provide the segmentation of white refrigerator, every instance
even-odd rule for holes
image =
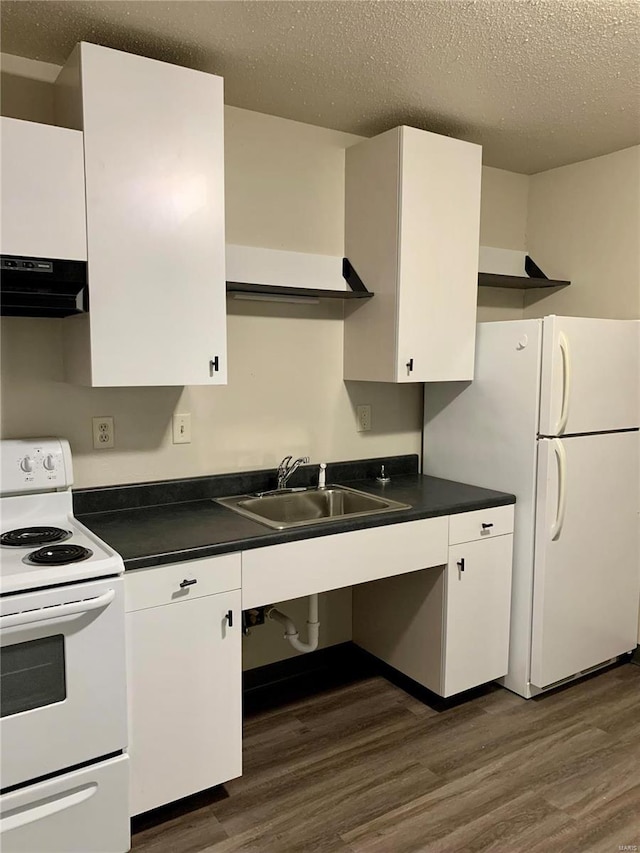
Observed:
[[[424,473],[515,493],[516,497],[509,671],[501,684],[527,698],[593,669],[637,647],[640,598],[640,470],[639,447],[640,399],[640,322],[550,316],[543,319],[481,323],[477,331],[475,379],[471,382],[428,384],[425,389]]]

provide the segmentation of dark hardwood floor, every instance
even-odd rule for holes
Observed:
[[[500,853],[616,853],[620,850],[640,851],[640,667],[626,663],[529,702],[496,686],[446,710],[435,710],[376,674],[248,715],[245,725],[243,778],[137,822],[142,827],[133,837],[134,853],[381,853],[496,851]]]

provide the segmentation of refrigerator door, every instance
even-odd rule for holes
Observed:
[[[639,433],[636,431],[539,440],[531,665],[531,684],[544,688],[635,648],[637,641],[640,574],[638,509],[640,504],[638,474]]]
[[[610,320],[549,316],[544,319],[539,435],[544,436],[557,436],[619,430],[638,427],[640,418],[640,322],[633,320]]]

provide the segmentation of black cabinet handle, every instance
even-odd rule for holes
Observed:
[[[197,579],[185,579],[178,585],[183,589],[192,585],[194,585],[197,583]]]
[[[488,529],[493,527],[495,525],[492,523],[481,523],[482,529]]]
[[[406,365],[407,368],[409,373],[413,371],[414,358],[410,358]]]
[[[216,356],[214,358],[210,360],[210,375],[213,375],[214,372],[218,372],[219,368],[219,358],[220,357]]]
[[[233,627],[233,611],[229,610],[226,615],[225,618],[227,620],[229,628]]]
[[[457,561],[457,565],[461,573],[465,571],[465,559],[461,557],[461,560]]]

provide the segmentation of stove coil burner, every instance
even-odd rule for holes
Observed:
[[[82,561],[87,559],[92,556],[93,552],[88,548],[70,543],[62,545],[54,545],[42,548],[31,553],[27,558],[27,562],[38,565],[60,565]]]
[[[72,534],[70,531],[55,527],[47,526],[35,526],[11,530],[1,535],[0,540],[0,544],[4,546],[19,547],[30,547],[63,541],[69,538]]]

